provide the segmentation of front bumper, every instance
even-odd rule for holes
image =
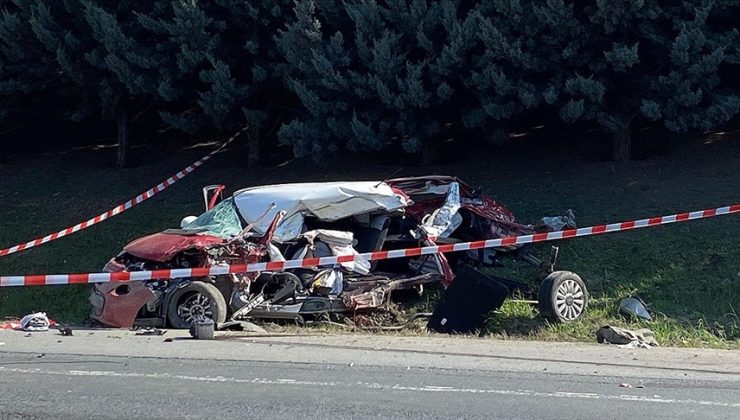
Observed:
[[[125,328],[132,327],[137,315],[143,306],[156,298],[153,292],[141,281],[133,282],[113,282],[96,284],[92,286],[89,300],[92,306],[91,318],[103,324],[114,327]],[[104,266],[103,272],[120,272],[125,270],[124,266],[112,259]]]

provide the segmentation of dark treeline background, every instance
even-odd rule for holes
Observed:
[[[337,151],[401,150],[428,163],[437,159],[442,141],[454,134],[474,141],[499,142],[505,140],[512,123],[522,118],[595,126],[611,137],[613,160],[629,160],[634,129],[655,124],[673,132],[715,129],[740,113],[740,3],[736,0],[603,0],[570,2],[561,0],[205,0],[0,0],[0,143],[14,139],[6,133],[22,125],[53,125],[66,121],[109,124],[116,133],[118,166],[126,165],[129,138],[142,132],[157,142],[157,133],[220,134],[250,125],[249,164],[259,163],[263,147],[288,144],[296,156],[315,158]]]

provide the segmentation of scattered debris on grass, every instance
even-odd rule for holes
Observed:
[[[643,348],[647,349],[659,346],[654,334],[651,330],[647,329],[630,330],[612,326],[602,326],[596,333],[597,342],[601,343],[608,342],[608,343],[620,345],[621,348]]]
[[[623,314],[648,320],[652,320],[652,317],[647,308],[645,302],[638,298],[634,297],[628,297],[620,301],[619,308],[619,312]]]

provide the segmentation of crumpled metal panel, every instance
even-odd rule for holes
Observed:
[[[155,299],[154,293],[142,282],[132,282],[123,284],[114,282],[109,283],[103,283],[94,285],[91,292],[90,301],[93,307],[91,318],[109,326],[121,328],[131,328],[140,309],[149,301]]]
[[[183,235],[164,233],[158,233],[140,238],[128,244],[124,249],[125,252],[133,256],[147,260],[161,262],[167,262],[180,252],[189,249],[204,249],[210,246],[223,243],[223,239],[216,236],[199,234],[197,235]]]
[[[234,194],[235,203],[243,219],[249,224],[254,223],[273,202],[276,206],[254,226],[253,231],[260,235],[266,232],[270,221],[279,210],[286,211],[285,219],[277,226],[274,237],[278,241],[294,240],[301,232],[304,217],[309,214],[323,221],[333,221],[352,216],[380,210],[391,211],[402,209],[408,204],[406,197],[393,190],[387,183],[380,181],[364,181],[362,182],[332,182],[287,184],[264,186],[249,188],[238,191]]]

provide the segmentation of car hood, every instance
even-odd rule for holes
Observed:
[[[220,244],[225,241],[221,238],[216,236],[177,230],[167,231],[143,237],[133,241],[124,247],[124,252],[136,257],[148,260],[160,262],[167,262],[180,252],[189,249],[203,249],[213,245]]]

